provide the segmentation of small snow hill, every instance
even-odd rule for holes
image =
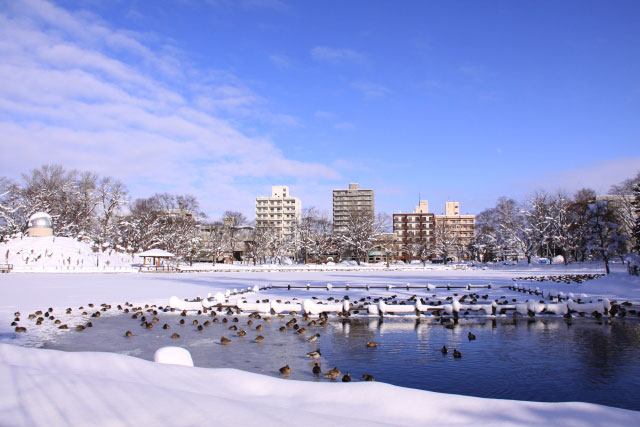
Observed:
[[[66,237],[57,237],[29,237],[15,238],[0,244],[0,263],[13,264],[13,271],[44,271],[49,272],[62,271],[66,272],[79,271],[85,272],[92,271],[119,271],[131,269],[131,264],[135,261],[132,255],[111,249],[95,252],[90,244]]]

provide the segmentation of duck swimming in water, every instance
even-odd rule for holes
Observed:
[[[468,335],[468,340],[471,341],[476,339],[476,337],[473,333],[469,332]]]
[[[220,340],[221,344],[226,345],[232,342],[231,341],[231,340],[223,336]]]
[[[340,375],[340,371],[336,366],[325,373],[325,377],[331,379],[335,379]]]
[[[445,355],[448,353],[448,348],[447,350],[446,346],[443,346],[441,350],[442,354]]]
[[[453,357],[456,358],[460,358],[462,357],[461,352],[460,352],[456,349],[454,349],[453,353]]]
[[[321,373],[321,369],[319,364],[316,362],[313,367],[312,369],[312,373],[315,375],[319,375]]]
[[[290,374],[291,372],[291,367],[290,369],[289,365],[285,365],[285,366],[280,368],[279,371],[281,374],[285,375],[285,376]]]

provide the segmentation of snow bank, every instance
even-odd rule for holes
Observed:
[[[104,353],[62,352],[1,344],[0,349],[0,414],[3,425],[51,427],[73,425],[109,426],[138,424],[147,425],[200,425],[210,423],[224,426],[255,425],[258,419],[260,426],[306,425],[345,425],[354,426],[387,425],[581,425],[636,425],[640,416],[638,412],[585,403],[570,402],[560,403],[526,402],[450,395],[398,387],[378,382],[320,383],[286,380],[229,369],[204,369],[154,363],[124,355]],[[435,408],[426,412],[416,408]]]

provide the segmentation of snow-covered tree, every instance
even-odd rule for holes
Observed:
[[[617,231],[619,227],[614,221],[614,216],[606,201],[598,201],[590,204],[587,211],[589,230],[587,237],[587,248],[593,253],[601,256],[605,264],[606,274],[610,273],[609,262],[612,256],[616,254],[622,243],[624,243],[624,236],[621,236]]]
[[[388,229],[389,224],[388,215],[380,214],[375,217],[369,213],[357,210],[349,211],[346,227],[344,231],[334,236],[339,245],[344,253],[349,253],[354,257],[358,265],[363,261],[365,261],[369,251],[376,243],[376,237]]]
[[[460,251],[460,241],[457,230],[453,227],[455,227],[450,221],[446,220],[436,220],[434,231],[434,252],[437,256],[442,257],[444,265],[448,262],[449,256]]]
[[[20,194],[20,189],[17,184],[4,177],[0,177],[0,242],[7,240],[13,236],[23,231],[25,226],[26,206],[23,199]]]
[[[634,199],[632,207],[635,218],[633,229],[633,236],[635,240],[635,244],[634,248],[636,253],[640,255],[640,182],[635,185],[634,190]]]
[[[97,195],[100,205],[97,221],[99,222],[98,241],[101,245],[106,243],[115,245],[118,236],[117,223],[117,215],[121,212],[121,208],[128,203],[128,192],[124,184],[117,180],[108,177],[104,177],[98,182],[97,189]]]

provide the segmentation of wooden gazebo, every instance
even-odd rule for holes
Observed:
[[[175,255],[167,251],[160,249],[152,249],[136,254],[143,258],[143,269],[167,270],[171,270],[170,262],[175,256]]]

